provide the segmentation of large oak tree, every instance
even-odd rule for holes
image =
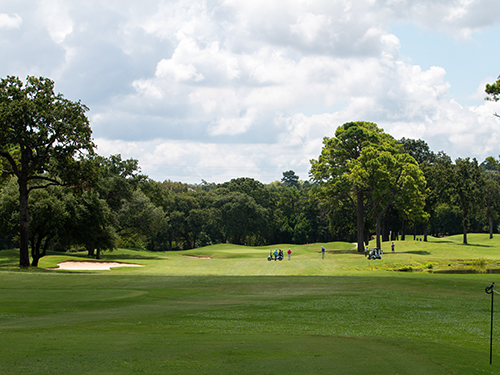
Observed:
[[[338,127],[333,138],[324,137],[324,146],[318,160],[311,160],[311,176],[320,185],[319,196],[323,199],[338,201],[345,197],[351,202],[356,211],[357,217],[357,246],[358,252],[364,252],[365,209],[371,204],[375,214],[377,233],[377,247],[380,247],[380,225],[382,217],[397,196],[402,197],[405,205],[412,206],[407,209],[420,210],[424,203],[425,179],[414,158],[404,153],[402,146],[398,144],[396,140],[373,123],[367,122],[350,122]]]
[[[46,78],[27,77],[25,84],[17,77],[8,76],[0,81],[0,156],[3,160],[2,172],[16,176],[19,188],[20,236],[20,267],[30,266],[29,253],[29,214],[28,199],[31,191],[52,185],[77,184],[77,179],[82,171],[82,164],[76,160],[86,152],[91,154],[95,146],[92,141],[90,125],[85,113],[89,109],[79,101],[73,102],[54,92],[54,82]]]

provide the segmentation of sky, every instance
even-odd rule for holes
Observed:
[[[453,158],[474,156],[480,163],[487,157],[500,155],[500,119],[492,115],[500,110],[500,102],[485,101],[485,84],[495,82],[500,72],[500,0],[334,0],[140,0],[3,0],[0,4],[0,76],[43,76],[55,81],[56,90],[72,101],[79,100],[90,108],[88,113],[98,154],[105,156],[115,154],[138,160],[143,173],[158,181],[169,180],[189,183],[214,182],[219,183],[240,177],[250,177],[266,183],[281,179],[284,171],[293,170],[303,180],[309,179],[310,160],[319,158],[324,137],[333,137],[338,126],[351,121],[372,121],[398,140],[402,137],[425,140],[433,151],[444,151]]]

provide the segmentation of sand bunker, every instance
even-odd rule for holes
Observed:
[[[143,265],[115,262],[110,262],[88,261],[66,261],[64,262],[58,263],[58,269],[71,270],[111,270],[112,267],[143,267]]]
[[[182,254],[183,256],[196,258],[201,259],[211,259],[211,256],[205,255],[198,255],[186,254]]]

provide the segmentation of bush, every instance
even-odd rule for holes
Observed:
[[[480,259],[472,260],[471,264],[474,266],[478,267],[482,267],[486,266],[486,260],[483,258],[478,258]]]
[[[144,251],[145,247],[144,242],[140,236],[136,235],[132,235],[130,236],[126,236],[118,238],[116,245],[117,248],[136,249],[143,249]]]

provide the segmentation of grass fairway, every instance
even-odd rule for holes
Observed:
[[[364,256],[355,254],[353,244],[326,244],[327,258],[321,261],[320,244],[292,247],[292,261],[269,262],[265,259],[273,247],[255,248],[221,245],[184,252],[162,253],[122,250],[105,254],[105,260],[129,262],[145,265],[141,268],[117,268],[110,271],[79,271],[45,270],[64,260],[86,260],[83,254],[53,254],[41,259],[40,269],[17,270],[17,251],[0,251],[0,374],[127,374],[142,373],[167,374],[500,374],[500,332],[495,329],[493,365],[489,365],[490,297],[483,289],[498,278],[496,274],[439,274],[428,272],[398,272],[387,269],[432,264],[435,270],[473,262],[488,267],[497,263],[500,256],[500,239],[487,240],[487,235],[472,235],[469,246],[460,245],[460,238],[453,237],[427,243],[411,241],[396,243],[396,252],[384,255],[381,261],[368,262]],[[184,255],[204,255],[212,259],[188,257]]]

